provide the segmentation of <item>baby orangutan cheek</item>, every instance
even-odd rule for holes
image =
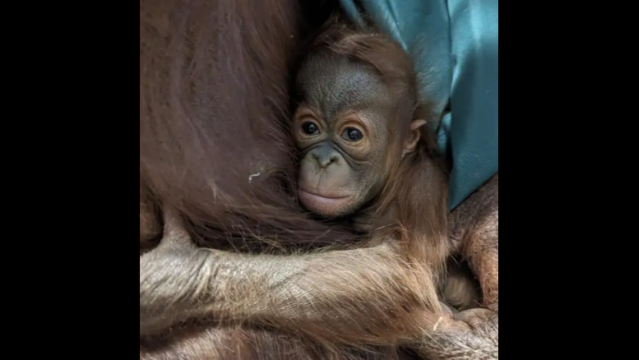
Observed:
[[[301,204],[308,210],[323,217],[332,218],[343,216],[352,213],[355,209],[353,208],[358,199],[357,188],[353,185],[354,181],[348,170],[341,167],[330,167],[323,169],[317,168],[312,164],[303,161],[300,170],[300,174],[298,184],[298,194]]]

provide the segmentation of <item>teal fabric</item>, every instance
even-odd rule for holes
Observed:
[[[450,209],[456,206],[498,171],[498,0],[359,0],[360,9],[378,25],[385,29],[411,53],[423,85],[423,94],[433,101],[441,122],[436,125],[442,150],[452,156],[453,166],[450,183]],[[340,0],[345,11],[357,22],[361,22],[354,0]],[[450,102],[451,113],[445,110]]]

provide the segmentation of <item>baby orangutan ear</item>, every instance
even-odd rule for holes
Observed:
[[[410,132],[404,146],[402,157],[409,153],[414,151],[417,144],[420,139],[421,129],[422,126],[426,125],[427,121],[421,119],[413,120],[410,126]]]

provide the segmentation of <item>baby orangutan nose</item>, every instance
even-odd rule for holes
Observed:
[[[353,202],[353,187],[348,185],[353,183],[351,171],[341,154],[329,143],[323,143],[308,152],[301,163],[298,192],[301,203],[309,210],[325,217],[335,217],[350,213]]]
[[[318,164],[322,169],[326,169],[329,165],[333,163],[337,163],[339,159],[339,154],[337,151],[326,145],[323,145],[312,150],[311,154]]]

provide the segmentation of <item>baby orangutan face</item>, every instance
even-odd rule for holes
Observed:
[[[310,211],[327,218],[335,218],[352,214],[378,194],[388,177],[392,157],[402,157],[402,151],[392,151],[391,126],[398,122],[393,115],[398,95],[391,94],[379,76],[367,66],[333,54],[318,54],[313,56],[304,64],[297,78],[296,87],[297,93],[301,98],[294,116],[293,132],[301,157],[298,182],[298,193],[301,204]],[[418,127],[424,124],[424,120],[415,120],[411,128],[415,127],[408,142],[404,142],[404,148],[410,151],[419,139]]]

